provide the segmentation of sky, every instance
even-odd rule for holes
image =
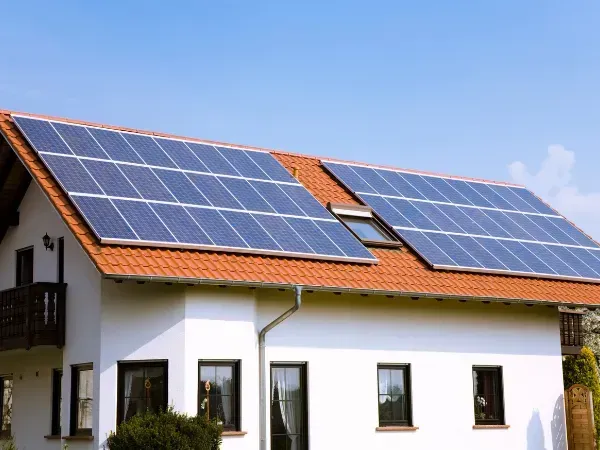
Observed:
[[[0,31],[0,108],[54,115],[195,137],[401,167],[525,184],[594,237],[600,239],[600,31],[600,2],[555,0],[447,1],[241,1],[159,1],[48,1],[0,2],[4,19]]]

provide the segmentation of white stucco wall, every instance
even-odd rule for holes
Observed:
[[[66,343],[62,353],[62,364],[57,365],[64,368],[62,389],[64,393],[70,393],[70,367],[77,364],[92,363],[96,366],[99,361],[100,323],[100,275],[40,188],[32,182],[20,206],[20,224],[9,229],[0,246],[0,291],[15,287],[16,250],[34,245],[34,282],[57,282],[58,272],[58,251],[45,251],[41,238],[46,233],[56,242],[59,237],[64,237],[65,253],[65,281],[68,285],[66,300]],[[37,449],[46,444],[43,436],[50,433],[49,424],[50,416],[48,411],[48,421],[27,421],[26,426],[21,426],[18,421],[29,419],[26,415],[14,418],[15,430],[27,430],[27,439],[39,443],[26,448]],[[62,416],[62,434],[67,435],[69,431],[70,406],[69,395],[63,395]],[[5,358],[14,359],[14,366],[18,368],[22,353],[12,351],[1,353]],[[90,442],[70,442],[69,447],[73,450],[93,448]],[[55,348],[38,348],[36,354],[47,352],[54,354]],[[49,411],[50,405],[45,402],[36,409],[35,414],[40,414],[47,406]],[[95,378],[96,398],[99,396],[98,383]],[[0,374],[4,371],[0,359]],[[15,408],[20,398],[15,397]]]
[[[328,448],[495,449],[565,449],[561,362],[557,310],[540,306],[529,308],[522,305],[488,305],[451,301],[419,300],[304,293],[302,309],[267,336],[267,362],[308,362],[308,387],[310,447],[314,449]],[[103,438],[116,424],[116,361],[121,360],[169,359],[169,401],[180,411],[197,414],[198,359],[240,359],[242,366],[242,429],[248,435],[224,437],[223,450],[258,449],[258,369],[257,330],[294,304],[292,292],[254,291],[246,289],[123,284],[105,281],[103,285],[101,434]],[[378,432],[377,389],[377,363],[407,363],[411,364],[414,425],[420,428],[413,432]],[[506,423],[511,427],[507,430],[474,430],[471,369],[473,365],[499,365],[503,367]]]

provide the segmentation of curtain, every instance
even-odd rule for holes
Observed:
[[[126,371],[124,375],[124,408],[122,420],[126,420],[127,418],[128,410],[130,405],[132,389],[133,379],[136,371]]]
[[[298,440],[301,428],[302,413],[301,408],[302,408],[301,395],[299,383],[290,382],[287,378],[293,376],[291,372],[297,372],[299,381],[299,369],[291,368],[275,368],[273,371],[273,389],[277,388],[279,396],[279,404],[282,417],[288,436],[291,440],[291,450],[298,450],[300,447]],[[286,378],[286,370],[288,376]]]
[[[223,378],[221,388],[221,399],[223,415],[223,420],[224,424],[232,424],[232,409],[231,411],[232,400],[231,396],[232,392],[232,378]]]

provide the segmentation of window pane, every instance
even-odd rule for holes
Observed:
[[[91,429],[92,427],[93,388],[93,370],[88,369],[78,371],[78,397],[77,420],[77,429]]]
[[[237,380],[235,374],[236,363],[213,365],[207,364],[200,364],[199,395],[200,402],[198,412],[199,415],[205,415],[209,409],[209,417],[218,421],[225,429],[232,430],[239,428],[239,419],[237,416],[238,401],[237,396]],[[207,398],[206,385],[207,380],[210,382],[210,390]]]
[[[378,369],[379,394],[391,394],[391,371],[388,369]]]
[[[11,428],[12,416],[12,395],[13,381],[12,377],[3,377],[3,402],[2,419],[1,430],[10,432]]]
[[[404,370],[391,370],[391,394],[404,394]]]
[[[476,422],[502,421],[501,412],[501,405],[502,401],[501,394],[501,388],[499,384],[499,369],[487,369],[483,370],[473,369],[473,375],[474,397],[474,409]]]
[[[383,233],[374,223],[372,219],[351,217],[345,216],[341,218],[361,239],[379,241],[391,241],[388,235]]]

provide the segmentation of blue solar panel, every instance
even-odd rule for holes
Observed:
[[[125,133],[120,133],[136,152],[144,161],[148,165],[171,168],[177,168],[175,164],[155,141],[150,137],[137,134]]]
[[[388,202],[399,212],[417,228],[425,230],[439,230],[439,228],[413,205],[410,201],[401,199],[391,198],[387,198]]]
[[[54,127],[59,134],[68,145],[71,150],[75,155],[80,156],[104,159],[107,159],[108,156],[98,144],[85,127],[79,126],[71,126],[60,123],[54,123]]]
[[[119,200],[113,200],[113,203],[127,222],[141,240],[149,241],[168,242],[177,242],[174,236],[173,236],[147,203],[141,201]]]
[[[472,182],[466,182],[470,187],[475,190],[483,197],[495,207],[499,209],[512,210],[516,210],[516,208],[493,190],[487,184]]]
[[[464,250],[454,241],[450,235],[438,233],[423,233],[445,253],[450,256],[457,265],[470,268],[481,268],[482,266],[476,259]]]
[[[143,164],[144,162],[123,137],[120,133],[103,129],[93,128],[87,128],[90,133],[100,145],[104,151],[112,160],[116,161]]]
[[[227,147],[216,147],[219,153],[236,169],[238,173],[244,177],[249,178],[262,179],[269,180],[269,178],[263,170],[257,165],[254,162],[245,152]]]
[[[416,199],[425,199],[425,196],[422,194],[407,181],[401,174],[384,170],[377,170],[378,173],[399,193],[399,196],[407,198]]]
[[[223,217],[217,210],[201,208],[194,208],[188,207],[187,210],[204,231],[217,246],[225,247],[244,248],[249,247],[235,230]]]
[[[127,165],[119,165],[120,168],[127,178],[135,187],[144,199],[162,201],[176,202],[176,200],[169,192],[160,180],[153,172],[150,168]]]
[[[398,227],[415,228],[415,226],[407,219],[383,197],[367,194],[362,194],[360,197],[368,204],[372,206],[376,213],[391,226]]]
[[[519,187],[383,169],[376,169],[363,166],[324,161],[323,165],[400,234],[407,243],[432,265],[439,268],[454,267],[458,270],[479,270],[493,272],[528,274],[532,276],[557,277],[600,281],[600,246],[526,189]],[[399,194],[394,194],[379,181],[384,178]],[[374,178],[373,173],[379,174],[380,178]]]
[[[206,206],[211,205],[205,197],[186,176],[183,172],[173,171],[174,170],[153,169],[154,172],[174,197],[181,203]]]
[[[189,178],[208,200],[213,207],[237,209],[243,210],[244,208],[226,188],[219,180],[219,178],[211,175],[188,174]]]
[[[105,198],[78,196],[71,196],[72,199],[77,207],[88,220],[92,228],[97,235],[110,239],[131,240],[138,240],[137,236],[116,209],[109,199]]]
[[[315,253],[331,255],[344,256],[344,253],[329,239],[325,233],[318,228],[312,220],[295,218],[286,218],[285,220],[306,243],[312,248]]]
[[[62,154],[73,154],[72,152],[58,134],[50,123],[46,121],[24,117],[12,116],[15,122],[21,131],[25,134],[32,145],[39,152],[48,152]]]
[[[262,227],[254,218],[252,215],[247,213],[224,210],[221,213],[223,216],[229,223],[241,236],[248,245],[250,247],[255,249],[276,250],[282,250],[281,248]]]
[[[73,200],[83,216],[101,242],[133,241],[145,245],[247,252],[374,263],[376,259],[351,232],[344,228],[270,153],[203,144],[182,139],[174,139],[71,124],[59,121],[52,122],[15,116],[14,120],[53,175]],[[293,221],[293,217],[306,217],[302,222]]]
[[[91,175],[100,186],[106,195],[119,197],[132,198],[141,198],[133,186],[119,169],[115,163],[92,160],[80,160]]]
[[[408,182],[413,187],[428,200],[436,201],[441,202],[448,202],[449,200],[441,193],[434,187],[429,183],[424,178],[419,175],[407,173],[403,173],[402,178]]]
[[[299,185],[279,184],[278,186],[282,189],[293,202],[303,210],[305,215],[315,218],[332,219],[332,215],[307,191],[304,187]]]
[[[219,174],[236,176],[240,176],[239,172],[217,151],[215,147],[206,144],[190,143],[188,141],[187,145],[193,152],[212,173]]]
[[[207,235],[194,220],[183,206],[179,206],[167,204],[154,203],[150,206],[179,242],[194,245],[212,245],[214,244]]]
[[[445,179],[450,185],[464,196],[472,204],[476,206],[483,207],[488,207],[492,208],[495,206],[483,197],[476,191],[466,182],[462,180],[452,179]]]
[[[313,250],[310,247],[290,226],[282,217],[272,215],[254,214],[253,216],[278,244],[284,251],[298,253],[314,254]]]
[[[246,209],[251,211],[270,212],[276,212],[252,186],[248,181],[242,179],[232,178],[221,178],[221,181],[224,185],[232,194],[235,198],[239,200]]]
[[[70,157],[64,157],[46,154],[41,157],[52,173],[60,182],[65,189],[70,192],[94,194],[103,194],[103,192],[78,159]]]
[[[432,265],[439,266],[458,266],[458,264],[454,261],[435,244],[423,233],[419,231],[401,229],[397,231],[405,241],[410,242],[413,247],[420,255],[428,260]]]
[[[296,179],[292,177],[288,171],[270,154],[265,152],[249,151],[245,151],[246,154],[269,176],[269,178],[275,181],[298,183]]]
[[[192,171],[204,172],[209,173],[209,169],[204,164],[190,149],[184,142],[160,138],[155,138],[155,140],[159,145],[179,167]]]
[[[372,188],[378,193],[382,195],[392,195],[397,196],[401,195],[394,187],[378,174],[374,169],[356,166],[352,168],[357,175],[361,178]]]

